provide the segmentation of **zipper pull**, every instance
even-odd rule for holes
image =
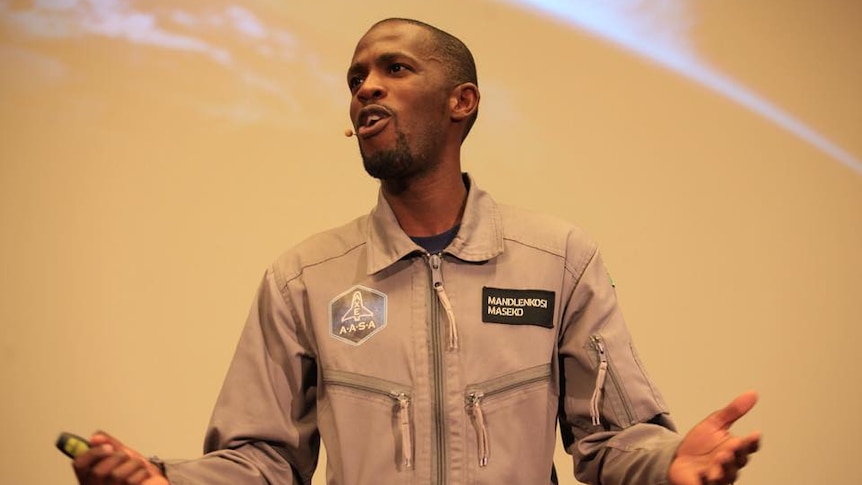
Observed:
[[[413,453],[412,448],[412,440],[409,410],[410,398],[406,393],[394,391],[389,395],[398,402],[398,410],[397,414],[401,438],[402,452],[403,460],[402,464],[405,469],[409,469],[413,467],[412,458]]]
[[[442,306],[446,314],[448,322],[448,350],[456,350],[459,346],[459,341],[454,313],[444,287],[441,267],[442,265],[442,259],[440,255],[436,253],[429,256],[429,262],[432,273],[432,281],[433,287]]]
[[[467,398],[467,405],[471,415],[474,427],[476,429],[478,446],[479,466],[484,467],[488,464],[489,452],[487,432],[483,412],[481,406],[481,401],[484,396],[482,392],[471,392]]]
[[[600,417],[600,403],[608,368],[608,364],[607,357],[605,353],[605,348],[599,336],[593,335],[591,339],[594,348],[597,350],[599,361],[598,369],[595,386],[590,403],[590,412],[593,425],[597,426],[601,424]]]

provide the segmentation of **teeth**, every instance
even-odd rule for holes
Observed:
[[[370,126],[381,119],[382,118],[378,115],[370,115],[366,120],[366,126]]]

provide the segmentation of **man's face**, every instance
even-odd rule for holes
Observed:
[[[348,85],[351,91],[350,116],[356,132],[366,172],[379,179],[396,179],[423,173],[438,164],[445,143],[449,119],[448,97],[450,88],[441,59],[433,53],[431,34],[421,27],[401,22],[388,22],[373,28],[358,43],[347,76]]]

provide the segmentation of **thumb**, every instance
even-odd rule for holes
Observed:
[[[121,450],[125,448],[121,441],[106,432],[100,430],[95,432],[94,432],[90,438],[90,442],[91,446],[107,445],[111,447],[112,450]]]
[[[148,469],[153,476],[162,476],[161,470],[147,458],[135,449],[130,448],[123,444],[120,440],[101,430],[94,433],[91,437],[91,445],[106,445],[111,447],[116,451],[122,451],[128,456],[138,460]]]
[[[739,419],[750,411],[754,406],[759,398],[756,392],[752,390],[744,393],[736,397],[733,401],[723,408],[713,413],[709,418],[716,426],[724,429],[728,429]]]

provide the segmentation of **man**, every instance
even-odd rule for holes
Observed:
[[[595,244],[581,230],[551,219],[498,205],[460,170],[460,146],[476,117],[480,98],[472,56],[459,40],[433,27],[413,20],[389,19],[375,24],[357,44],[347,78],[351,93],[350,113],[366,170],[381,181],[379,202],[370,215],[313,237],[279,258],[266,272],[216,406],[206,440],[206,455],[195,460],[156,466],[109,435],[95,434],[92,449],[73,462],[81,484],[310,484],[321,436],[328,452],[328,484],[465,483],[555,484],[552,458],[557,420],[567,449],[575,457],[577,478],[588,483],[701,485],[732,483],[759,443],[759,436],[733,437],[728,428],[754,405],[757,395],[748,392],[704,420],[681,439],[675,434],[660,396],[640,368]]]

